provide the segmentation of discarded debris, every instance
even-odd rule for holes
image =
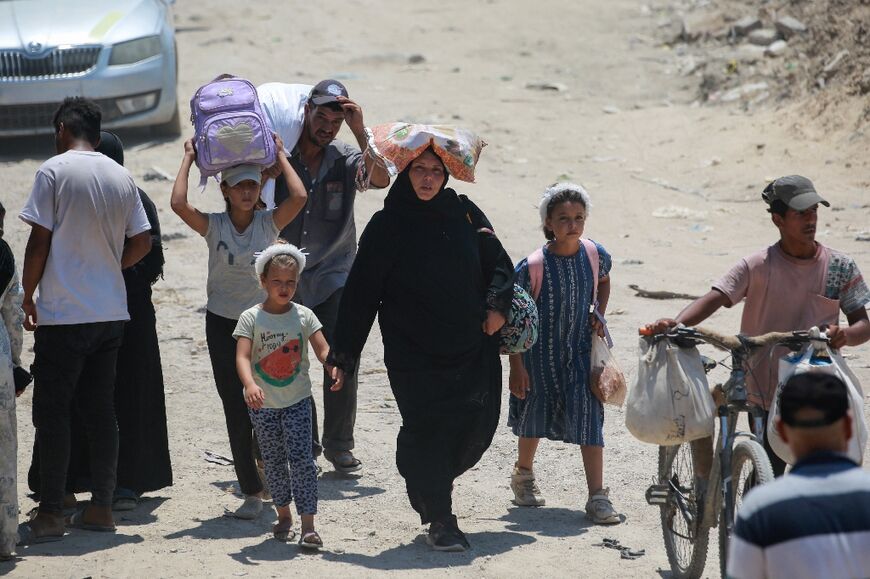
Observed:
[[[786,39],[788,39],[795,35],[801,34],[807,32],[807,27],[800,21],[790,16],[780,16],[774,23],[777,31]]]
[[[672,206],[660,207],[652,212],[653,217],[665,219],[702,219],[706,217],[706,212],[694,210],[684,207],[670,205]]]
[[[602,547],[612,549],[619,551],[622,559],[634,560],[646,554],[644,549],[634,550],[627,546],[621,545],[619,540],[608,538],[603,538],[602,543],[592,544],[594,546]]]
[[[747,16],[740,19],[733,24],[732,29],[733,33],[737,36],[745,36],[751,32],[762,27],[762,22],[757,17],[751,16]]]
[[[657,185],[668,190],[674,191],[682,193],[696,195],[703,198],[707,197],[699,190],[694,190],[686,189],[673,185],[662,179],[658,178],[653,178],[651,179],[632,174],[631,177],[636,180],[647,183]]]
[[[850,51],[845,49],[840,51],[830,60],[825,64],[822,70],[822,76],[825,80],[831,77],[839,70],[841,66],[850,55]]]
[[[205,461],[225,466],[233,465],[234,464],[233,460],[224,456],[209,450],[203,450],[203,457]]]
[[[541,82],[528,82],[524,85],[526,89],[543,91],[563,92],[567,90],[567,86],[561,83]]]
[[[664,291],[651,291],[643,289],[634,284],[630,284],[628,287],[636,292],[635,296],[649,299],[664,300],[673,300],[677,299],[682,300],[694,300],[699,299],[699,296],[662,290]]]
[[[161,168],[156,166],[152,166],[143,176],[144,181],[170,181],[173,179],[171,175]]]
[[[768,46],[765,50],[765,55],[775,57],[782,56],[788,48],[788,43],[784,40],[776,40]]]
[[[749,43],[761,46],[768,46],[772,43],[780,38],[780,35],[778,31],[773,29],[758,29],[753,31],[747,36]]]

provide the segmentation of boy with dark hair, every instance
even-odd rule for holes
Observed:
[[[67,98],[54,116],[57,154],[38,168],[32,192],[19,217],[32,228],[25,252],[23,273],[25,328],[35,332],[34,386],[33,413],[40,453],[40,502],[37,515],[19,530],[24,542],[42,542],[62,539],[66,525],[100,531],[115,531],[111,510],[115,482],[118,442],[113,396],[117,351],[122,339],[125,321],[129,319],[122,269],[137,263],[151,249],[150,226],[131,175],[114,161],[94,150],[99,141],[101,112],[95,102],[81,98]],[[70,409],[76,403],[84,418],[90,452],[93,490],[91,504],[65,522],[62,513],[70,445]],[[33,300],[38,285],[39,296]]]
[[[690,304],[674,319],[662,319],[649,326],[652,331],[660,332],[679,323],[694,325],[701,323],[722,307],[730,308],[745,299],[740,330],[744,334],[757,335],[775,331],[804,330],[814,326],[826,326],[832,347],[856,346],[870,340],[870,323],[866,309],[870,299],[870,292],[856,263],[848,255],[824,246],[815,240],[818,205],[831,205],[820,196],[809,179],[795,174],[774,180],[761,193],[781,237],[777,243],[744,258],[713,286],[710,292]],[[787,350],[762,348],[750,360],[751,371],[746,376],[747,388],[753,401],[768,409],[772,401],[778,380],[776,363]],[[777,475],[784,473],[785,464],[770,448],[764,435],[764,444]],[[850,324],[845,329],[838,324],[841,310]]]
[[[62,124],[68,133],[77,138],[83,138],[96,147],[100,139],[101,111],[99,107],[94,101],[81,97],[67,97],[55,113],[53,119],[56,139]]]
[[[866,577],[870,568],[870,475],[845,455],[852,432],[853,418],[849,411],[849,397],[846,385],[836,376],[811,373],[793,375],[783,387],[780,401],[781,415],[775,427],[798,460],[788,475],[773,482],[752,489],[741,504],[729,550],[727,576],[737,579],[770,578],[826,577],[832,579]]]

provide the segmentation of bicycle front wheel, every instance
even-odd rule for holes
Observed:
[[[696,579],[702,575],[706,561],[709,538],[709,529],[703,525],[701,503],[704,499],[698,488],[699,477],[695,471],[694,451],[692,443],[685,443],[675,446],[664,446],[659,448],[659,484],[669,488],[667,501],[661,505],[661,521],[665,548],[673,576],[678,579]]]
[[[753,440],[742,440],[734,447],[731,464],[733,500],[731,502],[731,512],[725,512],[725,505],[719,524],[719,548],[721,577],[726,576],[728,550],[732,529],[744,497],[751,488],[773,481],[774,477],[771,463],[762,445]]]

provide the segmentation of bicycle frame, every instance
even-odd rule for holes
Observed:
[[[732,352],[732,368],[730,378],[722,385],[726,398],[726,404],[719,406],[717,412],[719,428],[714,445],[711,469],[704,507],[705,516],[702,522],[707,528],[715,526],[723,505],[727,512],[731,512],[734,495],[732,491],[731,468],[733,448],[738,437],[746,437],[762,444],[764,429],[764,412],[762,408],[749,401],[745,385],[745,376],[744,363],[748,353],[738,350]],[[751,417],[750,424],[751,432],[737,432],[736,427],[741,413],[746,413]],[[733,521],[727,521],[729,537],[732,531]]]
[[[720,570],[724,577],[726,556],[733,529],[737,501],[748,488],[771,481],[774,475],[763,447],[765,424],[763,407],[750,400],[746,387],[747,364],[754,352],[760,347],[780,345],[796,351],[808,343],[828,340],[817,328],[807,331],[773,332],[758,336],[725,336],[699,328],[676,327],[665,334],[655,335],[643,328],[640,333],[653,339],[671,339],[677,346],[686,347],[707,343],[732,354],[730,376],[721,387],[724,397],[716,412],[719,427],[716,435],[672,446],[660,447],[659,476],[646,491],[646,502],[660,507],[665,545],[673,572],[679,576],[695,577],[702,576],[707,554],[709,530],[719,525]],[[688,478],[687,465],[676,467],[677,455],[690,444],[691,470],[695,480]],[[749,418],[750,432],[737,431],[737,422],[744,412]],[[678,547],[676,537],[689,541],[690,547]],[[704,369],[709,372],[717,364],[712,360]],[[747,474],[743,469],[748,462],[751,469]]]

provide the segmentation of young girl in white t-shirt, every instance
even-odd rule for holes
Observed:
[[[189,173],[196,157],[192,139],[185,142],[183,159],[172,191],[171,208],[192,229],[205,238],[209,252],[207,289],[206,336],[216,386],[222,401],[236,475],[245,501],[235,512],[237,518],[253,519],[262,511],[263,485],[254,456],[254,437],[234,360],[236,344],[232,334],[242,312],[263,300],[264,292],[250,270],[256,254],[274,243],[281,230],[294,219],[308,200],[305,188],[288,161],[280,138],[275,135],[279,163],[291,193],[275,210],[258,210],[262,179],[260,166],[240,165],[222,171],[220,189],[226,204],[226,212],[204,213],[190,204],[187,197]]]
[[[265,464],[266,479],[278,513],[278,522],[273,527],[273,535],[280,540],[288,540],[293,532],[293,521],[289,505],[292,500],[301,519],[300,546],[315,549],[322,547],[322,541],[314,526],[314,519],[317,509],[317,473],[311,446],[312,432],[311,387],[307,347],[309,342],[318,359],[325,365],[329,350],[320,322],[311,310],[291,301],[305,265],[305,255],[295,246],[282,242],[272,245],[256,258],[255,269],[268,296],[264,302],[243,312],[233,334],[237,339],[236,362],[238,373],[244,388],[244,396]],[[336,380],[330,389],[337,392],[342,386],[343,380],[340,371],[326,367]]]

